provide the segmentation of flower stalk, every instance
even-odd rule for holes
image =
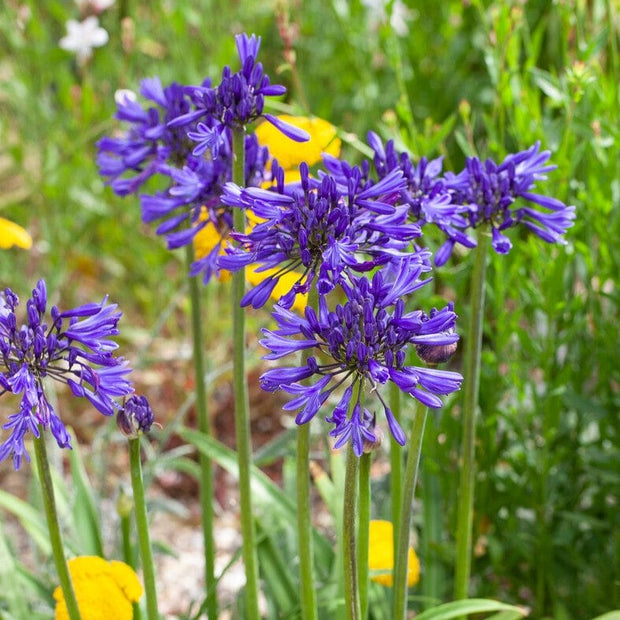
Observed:
[[[130,469],[132,488],[133,492],[139,549],[142,567],[148,620],[159,620],[154,564],[152,553],[149,530],[146,505],[144,484],[143,480],[139,437],[128,438],[129,446]]]
[[[207,595],[206,606],[208,618],[216,620],[218,616],[218,607],[216,589],[212,586],[215,582],[215,546],[213,534],[213,483],[212,460],[201,452],[199,456],[200,478],[200,499],[204,545],[205,584]],[[210,423],[208,415],[207,393],[205,380],[206,368],[203,338],[200,287],[197,278],[190,275],[189,281],[195,385],[195,399],[199,431],[207,436],[211,435]],[[189,274],[193,259],[193,245],[187,245],[186,250],[186,260]]]
[[[417,479],[428,407],[416,401],[404,477],[400,521],[400,527],[395,556],[393,615],[394,620],[406,620],[408,594],[407,585],[409,544],[413,501]]]
[[[402,500],[402,471],[403,457],[400,444],[392,437],[390,443],[390,490],[391,512],[393,527],[393,548],[396,550],[400,528],[400,516]],[[402,401],[400,388],[395,384],[390,384],[390,404],[394,417],[399,424],[402,423],[401,407]]]
[[[359,506],[358,551],[359,595],[360,601],[361,618],[364,619],[368,617],[369,560],[370,515],[371,500],[370,472],[371,460],[371,453],[365,453],[360,457],[359,472]]]
[[[246,612],[248,620],[258,620],[258,571],[251,494],[251,444],[249,414],[249,402],[245,364],[245,311],[241,304],[245,289],[245,268],[241,268],[233,277],[233,382],[237,454],[239,470],[239,484],[243,546],[242,550],[246,576]],[[233,182],[243,185],[244,181],[244,140],[245,134],[243,128],[235,127],[233,131]],[[245,212],[241,209],[234,209],[234,228],[238,231],[245,231]]]
[[[358,574],[358,563],[356,542],[358,525],[358,517],[357,494],[359,479],[359,457],[355,454],[353,446],[350,442],[347,453],[344,494],[343,521],[343,559],[345,606],[347,620],[361,620],[361,613]]]
[[[66,559],[59,524],[50,469],[42,426],[39,424],[39,436],[34,438],[35,457],[38,469],[43,498],[44,508],[46,513],[48,528],[55,564],[70,620],[82,620],[79,610]]]
[[[300,567],[300,588],[302,620],[317,620],[317,601],[314,577],[310,492],[310,451],[311,435],[310,424],[297,426],[296,480],[297,484],[297,514],[299,549]],[[308,305],[316,309],[318,305],[318,293],[315,287],[311,287],[308,296]],[[306,363],[310,353],[303,351],[302,357]]]
[[[484,310],[484,288],[489,235],[485,226],[477,230],[477,246],[474,252],[474,261],[472,274],[470,314],[467,330],[464,366],[464,390],[462,452],[457,513],[455,595],[456,600],[467,598],[471,567],[472,533],[475,473],[475,451],[476,417],[478,402]]]

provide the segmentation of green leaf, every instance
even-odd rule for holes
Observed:
[[[251,492],[257,506],[262,506],[272,518],[276,518],[284,525],[290,526],[296,524],[296,508],[294,502],[261,471],[256,467],[252,465],[251,486]],[[181,429],[178,434],[186,441],[192,444],[202,453],[216,462],[234,476],[238,477],[238,465],[235,452],[218,441],[199,432],[187,429]],[[316,553],[328,564],[333,555],[333,551],[329,542],[315,530],[313,530]]]
[[[464,615],[477,613],[506,611],[518,614],[515,618],[519,618],[527,616],[527,611],[522,608],[487,599],[467,599],[443,604],[423,612],[416,616],[416,620],[447,620],[460,617]]]
[[[34,541],[45,556],[51,555],[51,545],[44,515],[35,509],[29,504],[11,494],[0,489],[0,507],[10,512],[17,517],[21,524]]]
[[[620,620],[620,610],[615,610],[603,614],[596,617],[591,620]]]
[[[23,587],[17,571],[17,564],[13,555],[10,550],[5,537],[3,529],[0,527],[0,600],[4,600],[11,614],[17,618],[27,618],[29,615],[26,602],[23,591]]]

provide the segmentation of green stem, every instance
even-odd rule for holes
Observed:
[[[359,490],[359,510],[358,547],[358,567],[361,619],[366,619],[368,615],[369,562],[370,496],[371,498],[370,479],[371,453],[365,453],[360,457]]]
[[[117,511],[120,519],[123,559],[125,563],[136,570],[136,563],[132,546],[131,527],[131,517],[134,507],[133,499],[129,497],[121,486],[117,506]],[[139,604],[136,601],[133,605],[133,620],[141,620],[142,616]]]
[[[391,512],[393,527],[393,548],[396,549],[399,537],[400,527],[400,519],[402,500],[402,472],[403,458],[401,446],[396,441],[390,434],[390,488]],[[394,383],[390,381],[390,407],[396,420],[401,424],[402,414],[402,408],[401,389]]]
[[[258,605],[258,566],[255,541],[256,537],[252,511],[251,492],[251,446],[249,412],[249,402],[245,363],[245,312],[240,303],[245,291],[245,269],[241,269],[233,275],[233,382],[237,453],[239,472],[239,485],[243,546],[242,546],[246,577],[246,619],[251,620],[259,618]],[[244,158],[244,148],[245,134],[243,128],[234,128],[233,133],[233,182],[240,186],[245,185]],[[234,229],[244,233],[246,224],[243,209],[235,208],[233,215]]]
[[[408,597],[407,581],[408,575],[408,555],[412,513],[412,506],[414,497],[427,413],[427,407],[416,401],[405,471],[400,520],[400,530],[395,555],[393,614],[392,619],[397,620],[404,620],[406,617]]]
[[[302,620],[317,620],[317,601],[314,577],[310,491],[310,452],[311,434],[310,423],[299,425],[297,431],[296,478],[297,488],[297,515],[300,567],[300,589]],[[318,305],[318,290],[313,286],[309,291],[308,306],[316,309]],[[302,354],[302,363],[306,362],[310,354],[308,350]]]
[[[148,620],[159,620],[155,578],[155,573],[149,531],[140,453],[140,437],[129,440],[130,471],[134,500],[137,530],[139,548],[142,567]]]
[[[475,447],[476,413],[478,402],[484,307],[484,287],[486,267],[486,258],[489,235],[485,228],[479,228],[477,236],[477,246],[474,252],[474,261],[471,288],[470,317],[466,335],[466,345],[464,365],[464,388],[462,456],[457,513],[455,599],[467,599],[471,567],[472,533],[475,472]]]
[[[354,453],[352,444],[349,442],[347,455],[345,479],[343,515],[343,558],[345,605],[347,620],[360,620],[361,616],[358,581],[358,570],[356,548],[356,535],[358,515],[357,508],[357,494],[359,474],[359,458]]]
[[[65,555],[58,519],[53,486],[45,442],[44,429],[39,424],[39,437],[34,437],[35,456],[37,464],[42,491],[44,507],[46,513],[49,535],[56,568],[70,620],[81,620],[80,614]]]
[[[442,565],[437,551],[441,535],[442,513],[442,501],[439,475],[436,470],[437,458],[437,438],[436,419],[430,418],[436,424],[431,424],[431,433],[426,429],[424,446],[425,462],[421,472],[421,498],[423,514],[423,525],[421,530],[420,549],[424,567],[422,578],[422,593],[424,600],[424,610],[436,605],[441,601],[443,585],[446,581]]]
[[[205,584],[207,595],[206,606],[208,618],[216,620],[218,616],[217,590],[214,586],[215,582],[215,546],[213,532],[213,483],[212,460],[201,452],[199,456],[200,478],[200,499],[204,545]],[[204,349],[204,338],[202,326],[201,297],[201,286],[196,277],[189,276],[189,281],[195,386],[195,399],[199,431],[207,436],[211,435],[210,423],[208,415],[207,393],[205,376],[206,368]],[[186,260],[188,273],[194,257],[194,248],[191,244],[186,246]],[[209,287],[204,287],[207,292]]]

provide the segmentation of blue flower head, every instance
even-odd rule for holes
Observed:
[[[360,169],[348,167],[348,177],[339,179],[325,172],[320,179],[310,178],[307,164],[301,163],[301,183],[284,185],[284,172],[275,164],[273,174],[276,184],[273,189],[241,188],[231,183],[225,186],[222,202],[233,207],[249,209],[262,221],[248,232],[236,231],[230,235],[239,245],[227,248],[228,255],[219,258],[219,267],[234,271],[254,263],[260,263],[263,269],[276,268],[276,274],[266,278],[242,298],[242,305],[251,305],[256,308],[264,305],[282,275],[289,272],[301,273],[299,279],[279,302],[286,307],[291,307],[297,293],[306,293],[315,281],[320,294],[326,294],[348,274],[366,272],[408,255],[410,242],[421,234],[419,226],[405,223],[407,206],[393,206],[404,182],[401,171],[395,171],[374,185],[362,184],[363,176]],[[416,258],[430,270],[427,253],[415,253]]]
[[[0,446],[0,461],[12,454],[15,468],[19,469],[22,457],[30,460],[24,445],[24,437],[29,432],[38,438],[40,429],[50,430],[61,448],[70,448],[70,437],[64,425],[55,412],[45,393],[45,381],[51,379],[67,384],[75,396],[86,398],[98,410],[105,415],[112,415],[118,407],[117,399],[130,394],[134,389],[125,376],[131,371],[126,361],[114,355],[118,346],[112,337],[118,334],[117,324],[121,315],[115,304],[107,304],[106,298],[100,303],[87,304],[62,313],[54,305],[47,316],[47,293],[44,281],[40,279],[26,305],[26,323],[20,325],[15,312],[20,300],[9,287],[0,296],[0,395],[11,393],[22,396],[19,411],[10,415],[3,428],[12,431],[9,439]]]
[[[378,178],[381,179],[394,170],[401,170],[407,182],[401,193],[401,200],[409,206],[408,218],[423,227],[434,226],[453,244],[458,243],[466,247],[475,247],[476,243],[474,239],[465,234],[464,230],[467,226],[467,221],[463,215],[469,209],[454,199],[441,175],[443,163],[441,157],[431,160],[422,156],[416,166],[407,152],[397,152],[392,139],[384,146],[380,138],[373,132],[368,132],[368,142],[374,152],[373,162]]]
[[[509,228],[523,224],[548,243],[566,243],[563,236],[568,228],[572,226],[575,215],[575,207],[566,205],[558,199],[532,192],[537,181],[547,179],[546,173],[557,167],[547,163],[550,156],[550,151],[539,152],[540,143],[538,142],[527,150],[508,155],[500,165],[489,159],[482,161],[475,157],[467,157],[465,169],[458,174],[446,173],[444,177],[447,188],[452,196],[452,201],[467,207],[465,215],[468,227],[473,228],[488,224],[492,230],[492,245],[497,253],[506,254],[512,247],[510,239],[502,233]],[[436,262],[441,265],[450,257],[455,240],[449,239],[437,253]],[[525,200],[526,206],[517,206],[517,199]]]
[[[378,270],[370,280],[364,276],[356,276],[341,284],[347,300],[330,312],[325,297],[320,297],[318,312],[307,306],[304,319],[277,304],[272,312],[278,327],[274,330],[264,329],[261,344],[271,352],[264,359],[275,360],[303,350],[311,353],[304,365],[270,369],[261,376],[262,388],[269,391],[281,389],[295,396],[284,408],[288,410],[299,410],[295,421],[300,425],[309,422],[327,402],[338,387],[345,387],[344,391],[326,419],[334,426],[329,434],[336,438],[336,448],[350,441],[357,456],[362,454],[365,442],[375,441],[373,416],[361,405],[361,393],[375,394],[380,402],[392,435],[402,446],[405,442],[405,435],[380,393],[380,387],[390,382],[429,407],[442,407],[441,396],[459,389],[463,378],[459,373],[407,365],[406,354],[411,345],[451,345],[459,339],[455,331],[456,316],[451,305],[439,310],[406,312],[403,297],[423,286],[429,280],[421,280],[422,264],[410,257],[401,260],[396,268]]]
[[[241,69],[234,73],[228,65],[223,70],[220,83],[216,86],[212,86],[210,81],[206,81],[200,86],[191,86],[186,89],[193,103],[193,110],[171,121],[170,126],[178,127],[198,122],[194,129],[188,132],[188,136],[197,143],[192,154],[198,156],[208,150],[216,158],[219,151],[221,137],[226,129],[237,127],[244,127],[260,117],[264,118],[291,139],[299,142],[309,140],[307,132],[264,112],[265,97],[283,95],[286,91],[285,86],[270,84],[270,78],[264,72],[261,63],[256,61],[262,38],[242,33],[235,38]],[[217,123],[204,122],[204,119],[213,119]]]

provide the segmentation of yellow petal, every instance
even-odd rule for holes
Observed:
[[[393,587],[394,554],[393,539],[393,525],[390,521],[380,520],[371,520],[369,534],[369,568],[371,572],[371,580],[389,587]],[[407,584],[410,588],[419,581],[420,565],[414,550],[410,547],[408,553],[408,569]]]
[[[298,167],[300,163],[306,161],[310,166],[321,161],[321,153],[326,152],[336,157],[340,155],[341,141],[336,136],[336,128],[328,122],[319,118],[310,118],[299,116],[281,115],[277,117],[283,121],[305,130],[310,134],[310,140],[302,143],[296,142],[281,133],[275,126],[268,122],[264,122],[256,128],[255,133],[260,144],[269,148],[270,155],[275,159],[284,170],[292,170]]]
[[[291,271],[280,276],[277,284],[271,294],[271,298],[277,301],[285,294],[302,278],[302,274]],[[246,270],[246,280],[250,285],[255,286],[261,283],[264,279],[277,273],[280,268],[272,268],[262,271],[258,271],[260,265],[250,265]],[[307,304],[307,294],[298,294],[295,299],[292,308],[302,314]]]
[[[115,561],[109,562],[97,556],[80,556],[67,561],[82,620],[107,620],[111,618],[118,620],[133,620],[133,603],[138,601],[142,595],[142,587],[138,578],[133,569],[123,562]],[[55,620],[69,620],[69,615],[62,590],[59,585],[54,591],[53,596],[56,601]]]
[[[4,218],[0,218],[0,248],[7,249],[14,245],[26,249],[30,249],[32,245],[32,239],[28,232],[20,226]]]

